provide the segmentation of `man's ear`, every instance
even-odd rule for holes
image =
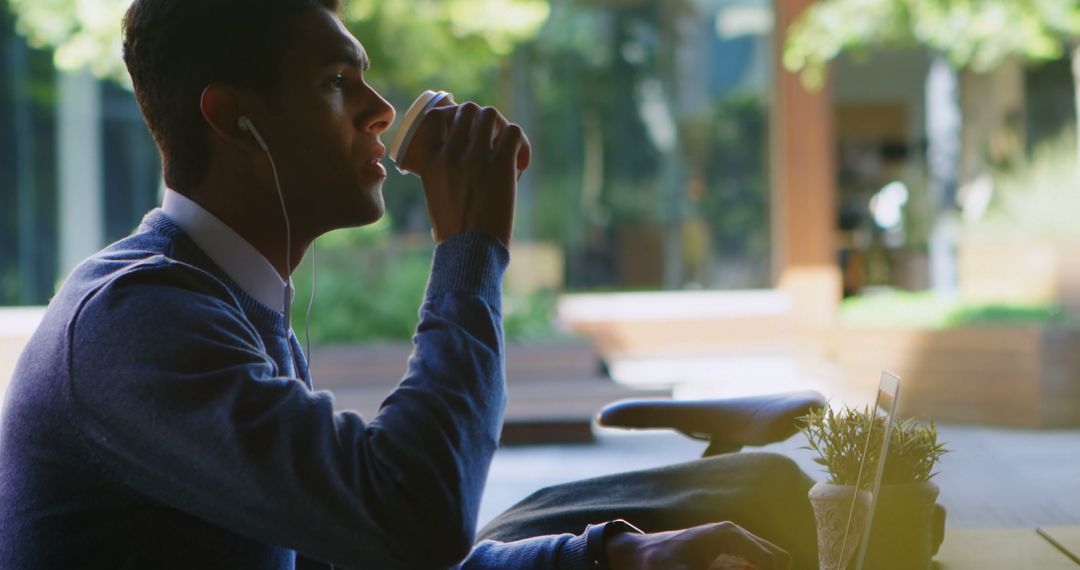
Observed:
[[[240,95],[234,88],[220,84],[211,84],[203,90],[200,100],[200,109],[203,117],[207,124],[217,137],[226,142],[258,150],[257,144],[250,134],[240,129],[238,125],[239,118],[242,114],[240,104]]]

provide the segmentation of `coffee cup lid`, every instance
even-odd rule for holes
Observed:
[[[388,152],[389,156],[400,173],[407,173],[400,165],[405,156],[410,143],[417,129],[426,113],[444,99],[450,96],[449,92],[427,90],[420,95],[408,109],[400,122],[397,130],[391,141]]]

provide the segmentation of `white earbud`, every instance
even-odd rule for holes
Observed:
[[[250,119],[246,116],[240,116],[238,120],[238,126],[241,130],[249,132],[254,138],[264,152],[269,152],[268,146]]]

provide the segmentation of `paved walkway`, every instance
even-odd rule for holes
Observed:
[[[947,525],[954,528],[1034,527],[1041,525],[1080,525],[1080,430],[1036,431],[949,425],[939,425],[939,436],[953,452],[943,458],[940,474],[935,480],[941,489],[940,501],[948,511]],[[688,460],[700,455],[705,445],[673,433],[655,432],[626,433],[602,429],[596,443],[585,445],[505,448],[496,453],[480,515],[481,526],[506,508],[543,486],[622,471],[654,467]],[[817,480],[824,478],[820,467],[815,464],[809,451],[799,449],[804,443],[800,434],[786,442],[765,448],[792,457]]]

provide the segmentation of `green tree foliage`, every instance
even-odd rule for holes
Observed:
[[[130,83],[122,62],[120,42],[122,16],[131,0],[8,0],[9,8],[16,17],[17,31],[27,38],[34,47],[53,49],[55,62],[58,68],[66,70],[89,69],[97,76],[115,78],[123,84]]]
[[[981,72],[991,71],[1007,58],[1016,57],[1032,60],[1050,60],[1062,57],[1066,47],[1075,44],[1080,36],[1080,0],[822,0],[805,11],[789,29],[784,52],[784,65],[791,72],[801,72],[804,83],[811,88],[819,88],[823,83],[826,64],[842,53],[916,45],[928,47],[945,55],[956,67]]]
[[[348,27],[365,46],[374,63],[372,74],[385,90],[413,95],[425,89],[442,89],[455,93],[457,100],[474,99],[490,101],[494,95],[483,90],[495,83],[489,77],[497,71],[515,46],[533,37],[548,18],[549,6],[547,0],[414,0],[406,2],[387,2],[379,0],[354,0],[346,4],[344,15]]]
[[[377,0],[354,0],[346,3],[343,15],[347,25],[372,54],[377,77],[411,93],[430,87],[459,91],[466,96],[475,92],[477,86],[488,82],[478,81],[495,69],[516,44],[533,36],[548,17],[549,6],[547,0],[416,0],[408,2],[385,2]],[[56,66],[63,70],[89,69],[99,77],[111,77],[126,85],[129,81],[121,59],[121,18],[132,0],[8,0],[9,7],[16,17],[18,30],[36,46],[54,49]]]

